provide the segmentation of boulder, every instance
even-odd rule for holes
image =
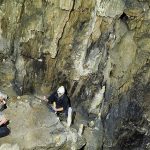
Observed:
[[[65,123],[60,122],[57,116],[53,113],[49,111],[49,110],[44,103],[44,102],[32,96],[33,97],[25,95],[23,96],[22,96],[18,99],[14,97],[14,98],[10,99],[7,109],[6,108],[5,113],[8,119],[10,119],[9,128],[11,129],[11,133],[7,137],[1,138],[0,143],[0,144],[4,144],[0,147],[9,147],[9,146],[5,144],[9,144],[13,146],[14,142],[17,146],[18,144],[18,149],[37,149],[44,148],[42,149],[51,148],[49,149],[57,148],[55,149],[62,147],[61,149],[63,149],[64,145],[65,147],[69,147],[75,149],[80,149],[84,144],[85,146],[85,142],[83,138],[78,136],[77,131],[74,129],[66,128]],[[81,141],[79,142],[76,141]]]

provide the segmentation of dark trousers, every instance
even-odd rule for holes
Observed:
[[[7,127],[6,125],[2,125],[4,126],[0,126],[0,138],[5,136],[9,135],[10,131]]]

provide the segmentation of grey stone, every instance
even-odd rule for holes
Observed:
[[[58,120],[56,115],[49,111],[47,107],[37,99],[33,97],[27,96],[22,96],[18,102],[17,98],[15,102],[14,102],[10,100],[10,102],[6,111],[5,110],[5,115],[10,119],[10,123],[9,126],[11,129],[11,134],[1,139],[0,144],[10,143],[8,144],[16,143],[19,147],[21,149],[31,149],[38,148],[42,147],[46,149],[49,145],[53,145],[52,148],[56,147],[63,147],[63,146],[68,144],[69,143],[76,149],[79,147],[81,147],[86,143],[82,142],[80,144],[75,142],[79,139],[77,138],[82,139],[78,135],[76,131],[71,131],[68,127],[68,129]]]

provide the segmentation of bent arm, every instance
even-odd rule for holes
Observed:
[[[44,96],[43,99],[45,101],[51,104],[55,101],[55,96],[56,92],[52,93],[49,97]]]
[[[8,121],[5,117],[6,116],[3,116],[0,121],[0,126],[4,124]]]
[[[62,111],[64,110],[62,106],[61,108],[55,108],[55,111],[59,111],[57,112]]]

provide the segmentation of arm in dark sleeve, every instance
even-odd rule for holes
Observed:
[[[52,93],[47,99],[48,99],[48,103],[50,103],[50,104],[54,102],[55,100],[55,98],[56,92]]]

